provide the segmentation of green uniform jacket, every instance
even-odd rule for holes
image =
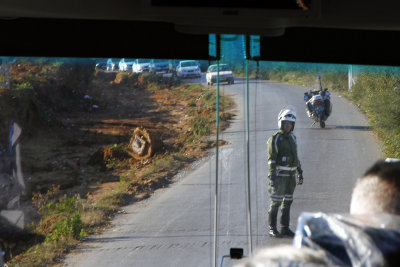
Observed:
[[[269,175],[277,172],[277,166],[293,168],[292,172],[296,169],[300,173],[302,172],[300,162],[298,158],[297,149],[296,137],[292,132],[288,133],[285,133],[281,130],[272,135],[268,140],[268,157]]]

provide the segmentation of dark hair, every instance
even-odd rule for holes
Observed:
[[[382,189],[376,189],[375,196],[378,199],[375,201],[382,201],[382,210],[389,213],[396,214],[400,215],[400,161],[387,161],[379,160],[367,170],[363,176],[359,178],[359,181],[363,181],[372,177],[376,177],[382,184],[386,184],[387,191],[381,192]],[[363,192],[366,194],[368,192]]]
[[[386,181],[394,186],[399,190],[400,190],[400,161],[392,162],[387,162],[383,160],[378,160],[377,162],[366,171],[363,177],[370,176],[374,175],[379,177],[381,179]]]

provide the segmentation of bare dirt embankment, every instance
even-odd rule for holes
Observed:
[[[9,123],[14,119],[23,129],[21,143],[23,172],[27,186],[27,191],[23,199],[22,206],[29,224],[33,222],[36,230],[45,235],[52,232],[55,217],[43,221],[43,214],[38,209],[62,196],[67,197],[76,195],[93,203],[100,201],[123,182],[127,185],[124,191],[123,201],[119,201],[118,206],[148,197],[155,189],[166,186],[177,172],[189,166],[191,162],[207,155],[216,142],[208,140],[207,135],[215,131],[212,126],[215,120],[215,102],[213,102],[213,91],[200,85],[183,84],[172,78],[162,78],[154,76],[118,73],[94,72],[91,65],[30,63],[16,63],[11,66],[12,89],[5,89],[0,91],[0,141],[3,147],[7,147]],[[159,141],[151,157],[133,157],[131,148],[135,129],[143,129]],[[94,219],[81,218],[88,229],[95,232],[104,222],[90,222]],[[222,129],[227,127],[233,113],[221,112]],[[17,245],[9,249],[15,255],[28,248]],[[21,263],[30,264],[25,259]],[[111,218],[108,212],[105,217]],[[163,166],[167,162],[173,164]]]

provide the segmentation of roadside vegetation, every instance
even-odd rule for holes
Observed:
[[[40,62],[36,64],[24,63],[13,65],[14,71],[26,73],[13,77],[11,90],[4,90],[0,96],[6,104],[10,99],[22,106],[30,105],[29,111],[10,110],[8,115],[3,114],[3,130],[8,128],[7,121],[16,114],[22,114],[18,121],[23,121],[27,113],[30,119],[22,124],[23,128],[31,137],[35,135],[38,128],[57,127],[62,124],[57,116],[75,110],[95,112],[88,108],[86,87],[92,88],[89,108],[94,105],[123,108],[121,103],[115,104],[116,98],[106,96],[100,97],[105,92],[95,87],[103,83],[118,93],[133,90],[142,96],[147,95],[155,103],[164,104],[162,114],[171,113],[167,120],[156,123],[164,132],[160,134],[166,138],[163,148],[151,158],[145,161],[135,160],[129,156],[127,145],[130,136],[114,138],[102,147],[99,167],[102,174],[117,178],[102,187],[101,180],[91,183],[96,189],[90,188],[91,184],[81,186],[89,190],[76,192],[63,190],[63,186],[55,184],[45,190],[33,191],[31,201],[40,219],[30,224],[27,229],[44,238],[22,248],[7,251],[9,257],[8,266],[48,266],[59,262],[66,253],[89,235],[105,230],[116,213],[124,212],[122,206],[147,198],[158,188],[166,187],[171,183],[178,172],[188,169],[194,161],[208,155],[217,142],[210,137],[216,132],[216,90],[199,84],[183,83],[173,78],[164,78],[148,74],[143,75],[128,73],[107,74],[100,72],[92,73],[93,66],[80,67],[76,65]],[[230,110],[235,106],[231,98],[220,93],[220,130],[227,128],[233,115]],[[142,111],[143,117],[160,109],[155,106],[148,108],[141,101],[127,105],[137,106],[136,111]],[[98,164],[95,152],[87,163],[93,161]],[[83,74],[88,74],[88,78],[83,78]],[[136,114],[139,121],[141,114]],[[225,144],[221,139],[219,144]]]
[[[400,158],[400,69],[388,68],[381,68],[379,69],[368,69],[362,72],[359,76],[349,95],[350,98],[366,112],[374,129],[383,142],[384,144],[387,157],[396,158]]]

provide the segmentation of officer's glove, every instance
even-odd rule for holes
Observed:
[[[297,185],[298,183],[298,185],[302,185],[303,183],[303,175],[301,172],[300,175],[299,173],[297,177],[298,179]]]
[[[276,179],[277,178],[276,173],[273,173],[268,176],[270,180],[270,185],[273,186],[274,186]]]

